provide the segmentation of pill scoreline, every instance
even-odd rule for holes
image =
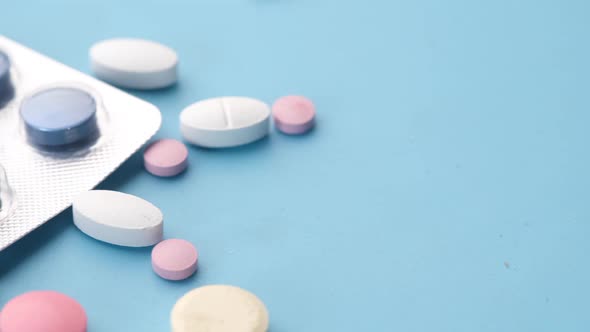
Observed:
[[[225,121],[226,123],[226,128],[234,128],[233,123],[231,115],[231,107],[227,102],[226,98],[220,98],[221,108],[223,112]]]

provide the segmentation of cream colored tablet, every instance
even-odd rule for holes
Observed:
[[[211,285],[195,289],[184,295],[174,306],[171,316],[172,332],[267,332],[269,324],[269,317],[265,305],[253,294],[238,287],[225,285]]]
[[[73,204],[73,216],[75,225],[84,233],[98,240],[117,245],[133,247],[141,247],[154,245],[163,240],[163,216],[160,210],[150,203],[138,197],[120,192],[104,190],[92,190],[75,197]]]

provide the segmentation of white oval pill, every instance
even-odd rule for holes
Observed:
[[[255,99],[244,97],[220,97],[201,101],[193,104],[184,109],[180,115],[181,131],[184,138],[189,142],[199,146],[215,148],[238,146],[252,142],[262,138],[268,134],[269,130],[270,107],[265,103]]]
[[[176,82],[178,58],[176,52],[167,46],[149,40],[122,38],[105,40],[94,44],[90,50],[90,58],[92,70],[98,78],[117,86],[136,89],[154,89],[166,87]]]
[[[267,309],[261,300],[253,294],[238,287],[223,285],[211,285],[194,289],[183,296],[174,306],[171,316],[172,332],[267,332],[269,324],[269,317]]]
[[[138,197],[120,192],[104,190],[92,190],[75,197],[73,204],[73,214],[74,224],[84,233],[98,240],[117,245],[133,247],[141,247],[153,245],[163,240],[163,216],[161,211],[150,203]]]

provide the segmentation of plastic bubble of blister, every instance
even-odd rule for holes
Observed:
[[[0,222],[8,217],[10,214],[14,205],[15,201],[14,193],[11,188],[6,175],[4,168],[0,164]]]

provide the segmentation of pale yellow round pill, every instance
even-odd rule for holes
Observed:
[[[178,300],[173,309],[171,315],[172,332],[264,332],[268,331],[269,319],[268,312],[263,302],[253,294],[238,287],[226,285],[211,285],[194,289]]]

